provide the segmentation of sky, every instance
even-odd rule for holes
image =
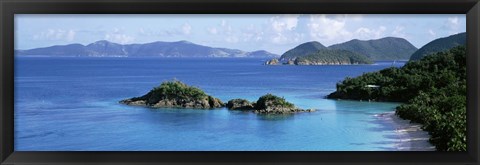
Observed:
[[[15,49],[28,49],[58,45],[77,43],[85,45],[101,40],[106,40],[120,44],[145,43],[160,41],[179,41],[184,40],[206,46],[239,49],[245,51],[266,50],[273,53],[280,54],[302,43],[313,41],[317,41],[327,46],[348,41],[353,39],[368,40],[386,37],[398,37],[406,39],[418,48],[437,38],[444,37],[466,31],[466,18],[464,14],[409,15],[386,15],[370,14],[366,15],[328,14],[299,14],[276,15],[272,14],[227,15],[209,14],[198,15],[183,14],[169,15],[165,14],[151,15],[100,15],[96,14],[84,15],[67,14],[63,15],[57,14],[53,15],[39,14],[16,14],[15,19]]]

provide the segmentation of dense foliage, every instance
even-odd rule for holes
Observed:
[[[189,100],[187,101],[194,100],[204,99],[209,96],[208,95],[200,89],[195,87],[189,86],[177,80],[172,80],[174,81],[169,81],[163,82],[160,86],[156,87],[150,91],[150,92],[143,96],[138,98],[133,98],[134,102],[136,100],[146,100],[148,105],[149,104],[154,104],[160,101],[161,100],[176,99],[185,100]],[[210,97],[209,100],[211,100]]]
[[[334,63],[339,64],[369,64],[373,63],[369,58],[363,55],[344,50],[328,49],[324,49],[322,50],[318,50],[317,52],[310,54],[306,56],[299,57],[295,60],[295,64],[308,63],[317,63],[330,64]]]
[[[418,60],[432,53],[437,52],[445,51],[454,47],[467,44],[466,43],[466,33],[464,32],[465,33],[461,33],[442,38],[437,39],[430,42],[418,50],[414,53],[412,55],[410,59],[413,60]]]
[[[343,43],[330,46],[328,48],[346,50],[364,55],[374,60],[394,60],[409,59],[412,53],[413,53],[418,49],[406,40],[402,38],[387,37],[382,39],[362,41],[356,39]]]
[[[396,113],[402,118],[411,120],[415,122],[423,124],[424,129],[431,134],[430,142],[436,146],[437,150],[444,151],[466,151],[466,50],[464,46],[460,46],[446,51],[433,54],[425,57],[418,61],[411,61],[401,68],[388,68],[378,72],[366,73],[356,78],[347,78],[343,81],[337,84],[337,91],[327,96],[328,98],[362,100],[391,101],[405,102],[406,103],[396,108]]]
[[[301,44],[292,49],[289,50],[283,54],[282,55],[280,58],[280,60],[286,60],[295,59],[296,57],[305,56],[309,54],[317,52],[319,50],[323,49],[327,49],[327,47],[326,47],[320,43],[315,41],[311,42],[309,42]]]
[[[271,94],[267,94],[262,96],[257,100],[257,101],[255,105],[255,109],[267,109],[267,107],[272,106],[279,106],[287,108],[295,108],[294,104],[291,103],[285,100],[285,98],[279,97]]]

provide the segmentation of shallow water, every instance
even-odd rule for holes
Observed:
[[[379,62],[373,65],[329,66],[263,66],[264,59],[224,59],[147,58],[50,58],[16,57],[15,62],[15,151],[22,151],[256,151],[372,151],[395,150],[394,143],[398,138],[393,125],[379,120],[374,115],[380,113],[393,111],[398,104],[392,103],[383,103],[329,100],[322,98],[335,90],[335,84],[348,76],[353,77],[369,72],[393,66],[399,67],[405,63]],[[175,78],[200,88],[211,95],[217,97],[225,102],[234,98],[244,98],[253,101],[262,95],[269,93],[284,97],[302,109],[313,108],[316,112],[291,115],[257,115],[253,113],[227,110],[223,108],[211,110],[165,109],[154,109],[121,105],[118,101],[127,98],[143,95],[163,81]]]

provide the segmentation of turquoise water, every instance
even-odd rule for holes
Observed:
[[[348,76],[351,77],[393,66],[399,67],[405,63],[379,62],[373,65],[331,66],[262,66],[264,59],[231,59],[139,58],[52,58],[16,57],[15,65],[15,151],[22,151],[374,151],[395,150],[395,144],[401,137],[394,132],[394,125],[373,115],[392,111],[399,104],[349,101],[324,100],[324,96],[334,91],[336,83]],[[291,115],[257,115],[253,113],[229,110],[222,108],[211,110],[167,109],[153,109],[141,107],[134,107],[118,104],[119,100],[145,94],[153,87],[173,78],[201,88],[209,94],[219,98],[224,101],[235,98],[244,98],[253,101],[264,94],[269,93],[284,97],[302,109],[313,108],[316,112]]]

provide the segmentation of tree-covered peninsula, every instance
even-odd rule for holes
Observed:
[[[384,38],[369,40],[361,40],[355,39],[342,43],[329,46],[328,48],[333,49],[337,49],[346,50],[360,54],[364,55],[375,61],[386,60],[405,60],[409,59],[412,54],[418,49],[405,39],[394,37],[386,37]]]
[[[163,82],[160,86],[156,87],[146,94],[140,97],[136,97],[120,101],[122,103],[128,105],[132,105],[145,106],[157,108],[185,108],[204,109],[219,108],[224,106],[224,103],[219,99],[208,95],[200,89],[195,87],[189,86],[177,80]]]
[[[297,50],[297,52],[308,52],[308,54],[298,54],[293,58],[289,59],[285,62],[281,63],[281,60],[277,59],[272,59],[266,62],[265,61],[265,65],[277,65],[281,64],[285,65],[343,65],[366,64],[371,64],[374,62],[366,56],[360,54],[345,50],[333,49],[321,49],[313,52],[309,51],[303,51]]]
[[[383,38],[371,40],[361,40],[355,39],[342,43],[332,45],[327,47],[317,41],[305,42],[283,53],[280,58],[271,60],[264,63],[267,65],[277,65],[282,63],[291,65],[295,64],[294,61],[298,58],[306,56],[315,56],[312,54],[327,54],[338,53],[340,54],[338,58],[329,56],[322,59],[325,55],[318,56],[314,59],[320,59],[318,63],[324,65],[340,63],[346,65],[348,60],[338,60],[349,56],[340,55],[345,52],[338,52],[338,50],[342,50],[352,52],[348,54],[357,54],[354,56],[362,56],[362,60],[358,61],[361,63],[368,58],[368,61],[389,60],[396,60],[409,59],[412,54],[418,49],[408,41],[402,38],[388,37]]]
[[[440,52],[428,55],[418,61],[411,61],[401,68],[388,68],[377,72],[367,73],[355,78],[348,78],[338,83],[336,91],[327,96],[327,98],[336,99],[366,100],[379,101],[390,101],[401,102],[405,103],[396,108],[396,114],[403,118],[423,125],[423,129],[429,132],[431,136],[430,142],[436,146],[437,150],[444,151],[466,151],[466,49],[464,46],[456,47],[444,52]]]
[[[363,55],[351,52],[346,50],[328,49],[324,49],[322,50],[318,50],[317,52],[304,56],[299,57],[294,60],[294,64],[297,65],[341,65],[362,64],[371,64],[374,62],[367,57]]]

